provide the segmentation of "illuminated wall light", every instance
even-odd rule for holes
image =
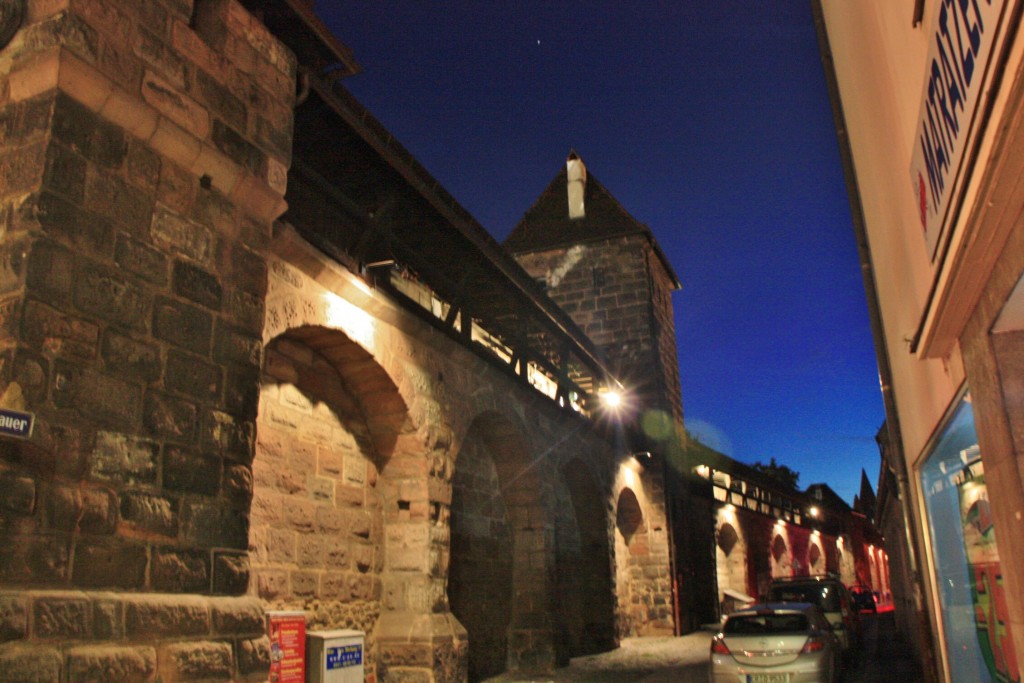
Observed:
[[[344,299],[328,291],[323,296],[325,307],[325,321],[328,326],[342,331],[350,338],[369,351],[373,351],[375,327],[373,318],[368,313]]]
[[[812,506],[808,508],[807,514],[812,518],[818,519],[821,513],[820,509],[816,506]]]
[[[620,407],[623,402],[623,398],[620,392],[613,390],[608,390],[601,393],[600,396],[602,402],[606,407],[614,409]]]
[[[631,488],[635,487],[636,481],[636,473],[628,466],[622,467],[622,472],[624,480],[627,486]]]

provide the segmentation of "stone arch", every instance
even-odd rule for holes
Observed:
[[[307,626],[312,629],[353,628],[367,632],[366,671],[373,673],[379,662],[374,633],[382,608],[382,579],[385,566],[384,493],[379,481],[401,434],[408,429],[408,413],[395,384],[367,351],[341,331],[311,324],[283,332],[266,345],[258,417],[250,533],[251,578],[249,591],[262,599],[269,609],[301,609],[307,612]]]
[[[612,563],[607,510],[607,493],[602,494],[587,464],[580,458],[574,458],[561,468],[560,473],[569,497],[569,504],[559,511],[570,519],[557,527],[556,587],[560,640],[559,661],[567,663],[568,658],[605,651],[615,647],[614,604],[612,578]]]
[[[732,591],[736,593],[747,594],[747,544],[737,528],[731,523],[726,521],[721,523],[716,533],[716,563],[720,605],[723,605],[723,613],[733,602],[725,591]]]
[[[539,642],[546,638],[549,651],[553,647],[548,616],[550,579],[546,552],[553,544],[553,530],[544,513],[539,475],[522,428],[504,415],[488,411],[476,417],[470,425],[456,457],[452,483],[450,559],[447,594],[451,611],[469,634],[469,680],[474,681],[502,672],[507,668],[520,668],[513,643],[523,639],[534,641],[525,650],[536,650]]]
[[[772,578],[788,577],[792,575],[792,556],[787,542],[782,533],[776,533],[773,539],[770,547],[771,565],[771,574]]]
[[[808,555],[807,559],[808,571],[810,575],[821,575],[826,573],[827,565],[826,557],[818,542],[811,542],[808,549]]]
[[[632,545],[635,538],[639,535],[644,536],[646,531],[642,509],[635,493],[629,488],[624,488],[620,494],[616,510],[616,528],[628,547]]]

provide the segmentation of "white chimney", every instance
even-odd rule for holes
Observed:
[[[567,184],[569,215],[571,219],[583,218],[585,214],[584,198],[587,174],[585,164],[573,150],[567,158],[566,164],[568,180]]]

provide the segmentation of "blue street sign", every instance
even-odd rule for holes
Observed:
[[[28,438],[31,434],[34,423],[34,414],[6,409],[0,409],[0,435],[13,436],[19,438]]]

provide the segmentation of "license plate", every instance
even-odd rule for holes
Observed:
[[[789,683],[789,674],[785,673],[763,673],[759,674],[747,674],[746,683]]]

